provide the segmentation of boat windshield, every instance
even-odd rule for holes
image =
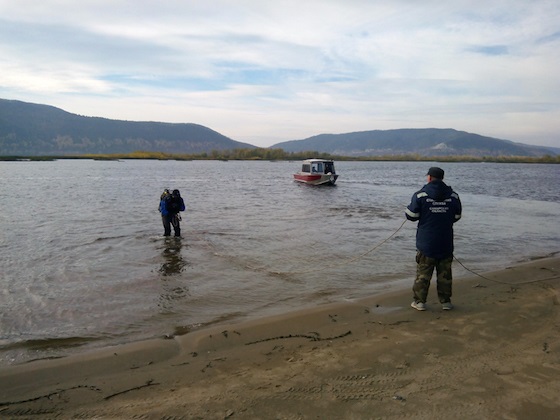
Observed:
[[[313,162],[312,165],[311,172],[318,173],[324,173],[323,164],[323,162]]]

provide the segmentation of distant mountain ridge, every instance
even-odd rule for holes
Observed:
[[[410,129],[376,130],[337,134],[321,134],[301,140],[294,140],[275,144],[272,148],[281,148],[288,152],[294,152],[315,151],[337,155],[352,156],[407,155],[416,154],[423,156],[450,156],[454,155],[475,156],[542,156],[547,154],[556,155],[560,153],[560,149],[538,146],[532,146],[451,129],[427,128],[429,129]]]
[[[192,123],[137,122],[76,115],[52,106],[12,100],[0,99],[0,156],[33,156],[131,153],[136,151],[157,152],[173,154],[198,154],[240,149],[255,149],[254,145],[233,140],[207,127]],[[269,148],[280,148],[287,152],[317,152],[350,157],[394,155],[417,155],[426,157],[449,156],[529,156],[560,155],[560,148],[532,146],[451,129],[417,129],[374,130],[339,134],[322,134],[303,139],[277,143]]]
[[[255,146],[235,141],[211,129],[201,125],[189,123],[134,122],[76,115],[52,106],[28,103],[19,101],[0,99],[0,155],[50,155],[95,154],[128,153],[141,150],[146,151],[173,153],[198,154],[215,150],[230,150],[238,148],[255,148]]]

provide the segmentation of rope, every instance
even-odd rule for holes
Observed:
[[[282,272],[276,271],[271,271],[271,273],[279,275],[286,274],[301,274],[313,272],[320,272],[329,269],[336,268],[350,264],[364,257],[374,251],[385,243],[397,234],[403,227],[407,220],[405,219],[401,225],[388,237],[363,253],[342,262],[337,264],[326,265],[319,269],[316,268],[307,270],[299,271]]]
[[[512,286],[519,285],[529,284],[533,283],[560,278],[560,276],[554,276],[542,279],[529,280],[521,282],[511,283],[513,282],[502,281],[495,279],[491,279],[480,274],[468,268],[453,254],[453,257],[464,269],[477,276],[483,279],[493,282]]]
[[[303,274],[313,272],[320,272],[329,269],[341,267],[352,263],[364,257],[374,251],[395,236],[403,227],[407,221],[406,218],[401,225],[387,238],[361,254],[337,264],[326,265],[319,269],[312,269],[300,271],[283,272],[277,271],[271,271],[271,273],[279,275],[296,274]],[[468,268],[453,254],[453,258],[467,271],[483,279],[500,284],[511,285],[511,286],[535,283],[559,278],[560,276],[554,276],[542,279],[530,280],[514,283],[488,278]]]
[[[267,271],[272,274],[280,275],[303,274],[313,272],[319,272],[348,265],[362,258],[376,250],[396,235],[403,227],[407,221],[406,218],[399,227],[389,236],[382,241],[366,251],[354,257],[348,259],[337,264],[325,265],[318,269],[317,268],[299,271],[286,271],[286,272],[266,270],[264,267],[258,268],[246,265],[247,268],[258,271]],[[467,271],[485,280],[501,284],[513,286],[535,283],[560,278],[560,276],[554,276],[542,279],[529,280],[515,283],[488,278],[468,268],[453,254],[453,258]]]

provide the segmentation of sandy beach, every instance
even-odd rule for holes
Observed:
[[[43,360],[2,368],[0,372],[0,418],[199,419],[373,419],[394,418],[437,419],[441,418],[470,419],[557,419],[560,414],[560,257],[538,259],[479,276],[454,280],[453,311],[443,311],[437,300],[433,283],[426,312],[418,312],[410,307],[411,290],[313,308],[264,319],[203,329],[180,336],[157,339],[54,360]]]

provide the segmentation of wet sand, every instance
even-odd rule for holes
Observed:
[[[218,326],[171,338],[152,340],[54,360],[44,360],[0,369],[0,418],[203,419],[362,419],[405,418],[428,419],[448,418],[463,419],[547,419],[558,418],[560,387],[560,257],[540,259],[477,276],[456,280],[454,284],[454,311],[443,311],[437,300],[434,283],[430,292],[427,312],[418,312],[410,307],[410,290],[345,302],[248,322]]]

